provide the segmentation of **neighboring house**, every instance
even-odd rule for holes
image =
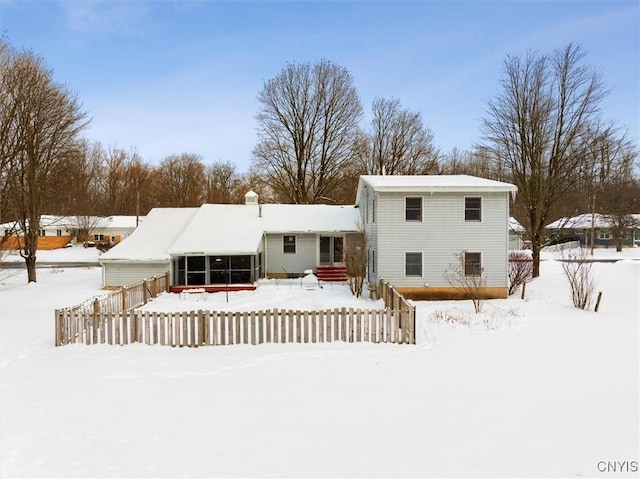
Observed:
[[[61,248],[73,240],[74,236],[73,226],[69,218],[64,216],[46,215],[42,215],[40,219],[40,227],[38,231],[38,249],[47,250]],[[7,222],[0,225],[0,235],[1,233],[0,244],[2,249],[17,249],[25,244],[21,240],[22,233],[17,222]]]
[[[110,245],[115,245],[131,234],[135,230],[138,219],[134,216],[113,216],[105,217],[71,216],[42,215],[40,219],[40,228],[38,232],[38,249],[45,250],[61,248],[71,243],[82,242],[86,239],[92,241]],[[19,240],[22,235],[17,222],[8,222],[0,225],[0,244],[2,249],[16,249],[23,243]]]
[[[368,282],[375,285],[382,278],[389,282],[405,296],[428,299],[455,297],[459,292],[446,281],[445,272],[462,259],[465,275],[482,277],[485,284],[484,293],[488,298],[506,298],[508,288],[507,269],[509,196],[515,194],[517,188],[511,184],[465,175],[439,176],[360,176],[356,200],[364,226],[369,253]]]
[[[509,250],[521,250],[523,247],[523,237],[525,232],[525,228],[514,218],[510,217],[508,222],[509,234]]]
[[[299,277],[307,270],[314,270],[322,280],[323,274],[343,273],[340,279],[345,279],[344,249],[350,235],[358,234],[358,214],[355,206],[258,204],[256,193],[248,192],[245,205],[205,204],[197,208],[157,208],[152,210],[141,225],[128,239],[101,256],[104,287],[124,286],[170,271],[172,291],[195,288],[204,288],[211,291],[223,289],[230,285],[235,289],[252,288],[258,279],[264,277],[274,278]]]
[[[568,218],[561,218],[546,226],[548,234],[552,241],[557,242],[564,240],[572,240],[579,241],[582,246],[592,246],[592,242],[595,247],[615,247],[616,243],[615,232],[616,228],[612,227],[612,220],[609,216],[597,213],[587,213]],[[621,231],[622,239],[622,245],[627,246],[640,245],[640,214],[629,215],[628,227]]]
[[[144,219],[143,217],[115,215],[99,219],[91,229],[89,234],[95,242],[99,242],[110,245],[115,245],[119,243],[130,235]]]

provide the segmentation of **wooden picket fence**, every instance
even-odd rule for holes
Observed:
[[[139,307],[145,304],[151,299],[156,297],[169,289],[169,274],[168,271],[165,275],[148,279],[132,285],[115,290],[100,296],[97,296],[77,305],[55,311],[56,318],[62,310],[67,313],[95,314],[93,313],[114,313],[131,310]]]
[[[378,290],[379,298],[383,300],[386,308],[398,311],[401,316],[408,316],[415,319],[415,306],[413,305],[390,284],[381,278]]]
[[[184,347],[216,345],[278,343],[321,343],[334,341],[415,344],[415,314],[387,308],[383,310],[364,310],[349,308],[337,308],[331,310],[311,311],[273,310],[253,312],[230,312],[208,311],[172,312],[130,311],[85,314],[80,311],[56,310],[56,346],[74,343],[123,345],[134,343],[154,344]]]

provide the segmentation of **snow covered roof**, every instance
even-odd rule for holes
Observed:
[[[364,175],[360,177],[356,201],[358,205],[361,190],[367,184],[376,191],[395,192],[424,192],[447,191],[480,192],[509,192],[514,193],[518,190],[515,185],[508,183],[467,175]]]
[[[262,237],[266,233],[340,232],[357,231],[359,216],[354,206],[269,204],[256,205],[205,204],[198,208],[157,208],[152,210],[141,225],[126,239],[102,255],[101,259],[106,261],[129,260],[168,260],[170,256],[180,254],[229,255],[253,254],[258,251]]]
[[[73,217],[53,215],[41,215],[40,220],[40,228],[73,228],[74,223],[73,221]],[[0,224],[0,228],[5,229],[10,229],[16,227],[18,221],[11,221]]]
[[[40,228],[64,228],[73,229],[85,223],[90,225],[95,228],[136,228],[136,216],[124,216],[118,215],[106,217],[89,217],[80,215],[78,216],[71,215],[67,216],[51,215],[41,215],[40,220]],[[15,221],[0,224],[0,228],[5,229],[11,228],[16,225]],[[142,216],[138,218],[140,223],[143,221],[144,217]],[[85,221],[85,218],[90,218],[89,221]]]
[[[101,223],[97,226],[100,228],[136,228],[138,221],[141,225],[145,217],[141,215],[137,220],[137,216],[130,216],[116,215],[107,217],[104,224]]]
[[[596,228],[609,228],[611,225],[611,220],[605,215],[597,213],[594,214],[590,213],[586,213],[580,215],[568,218],[566,217],[561,218],[553,222],[546,226],[547,229],[589,229],[593,227]],[[631,216],[635,219],[636,223],[640,225],[640,214],[632,214]]]
[[[508,226],[509,230],[518,233],[522,233],[526,230],[525,229],[514,217],[510,217],[508,222]]]
[[[102,255],[100,260],[111,261],[127,260],[140,261],[157,261],[170,260],[167,250],[188,224],[199,208],[153,208],[131,235]]]
[[[263,234],[270,233],[330,232],[349,231],[358,231],[358,219],[357,210],[352,206],[275,204],[253,205],[203,204],[185,228],[168,249],[168,254],[186,254],[190,253],[213,254],[252,254],[258,251]]]

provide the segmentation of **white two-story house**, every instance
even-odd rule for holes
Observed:
[[[368,282],[374,286],[382,277],[406,296],[418,299],[443,299],[459,297],[459,292],[445,279],[446,272],[457,265],[462,267],[466,275],[482,276],[485,296],[489,298],[506,298],[508,289],[507,268],[509,206],[509,199],[518,189],[511,184],[465,175],[430,175],[426,176],[360,176],[356,200],[366,237],[368,252]]]

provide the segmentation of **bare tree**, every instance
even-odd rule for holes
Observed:
[[[438,152],[432,143],[434,134],[423,124],[421,114],[403,109],[398,99],[374,99],[372,106],[373,117],[371,122],[372,130],[366,138],[367,145],[361,149],[362,154],[360,158],[362,173],[367,174],[414,175],[435,173],[438,168]]]
[[[47,202],[52,198],[56,188],[55,174],[59,169],[60,163],[77,149],[78,135],[88,122],[77,97],[63,86],[54,82],[52,71],[46,67],[43,60],[30,52],[16,52],[9,50],[3,66],[0,96],[3,102],[2,115],[7,115],[10,126],[4,134],[9,148],[3,147],[3,156],[8,155],[4,161],[8,163],[12,172],[8,177],[7,194],[7,207],[19,222],[23,241],[20,253],[25,260],[29,282],[36,282],[36,255],[40,225],[40,217]],[[0,124],[6,124],[4,117]]]
[[[204,199],[204,188],[205,168],[199,156],[191,154],[181,154],[179,155],[171,155],[164,159],[157,168],[157,179],[158,199],[161,206],[181,207],[194,206],[200,206]]]
[[[347,238],[345,254],[347,271],[349,279],[349,286],[352,294],[359,298],[362,294],[363,288],[366,276],[366,271],[368,259],[367,254],[367,245],[363,227],[359,227],[359,233],[350,235]]]
[[[248,190],[241,175],[236,172],[236,166],[230,162],[215,162],[206,168],[206,177],[205,194],[206,202],[210,203],[229,204],[241,204],[244,200],[244,196]]]
[[[290,64],[274,78],[266,82],[258,97],[261,106],[257,116],[259,141],[253,152],[253,166],[264,174],[279,201],[300,204],[322,203],[322,198],[330,198],[339,181],[341,168],[353,158],[353,138],[362,112],[362,108],[350,74],[346,69],[326,60],[315,63]]]
[[[592,69],[582,64],[585,54],[580,47],[571,44],[549,56],[529,52],[526,57],[509,56],[504,64],[505,74],[502,82],[503,92],[488,103],[488,116],[483,123],[482,130],[488,142],[487,149],[498,164],[505,166],[510,178],[518,188],[518,202],[522,204],[524,225],[531,237],[533,257],[533,277],[539,276],[540,250],[544,242],[546,224],[551,220],[550,213],[576,183],[576,172],[584,157],[587,146],[581,136],[589,125],[596,124],[601,102],[606,93],[599,75]]]
[[[629,181],[622,182],[616,185],[608,185],[606,192],[606,196],[603,202],[606,213],[602,214],[609,224],[609,230],[616,244],[616,251],[622,251],[624,240],[631,235],[633,230],[640,228],[640,221],[636,215],[640,212],[640,181],[631,178]]]
[[[460,291],[462,297],[471,299],[476,313],[483,313],[483,304],[485,296],[486,280],[484,274],[484,270],[479,263],[471,263],[467,262],[465,252],[461,252],[454,255],[456,260],[447,267],[443,274],[444,279],[454,288]]]

